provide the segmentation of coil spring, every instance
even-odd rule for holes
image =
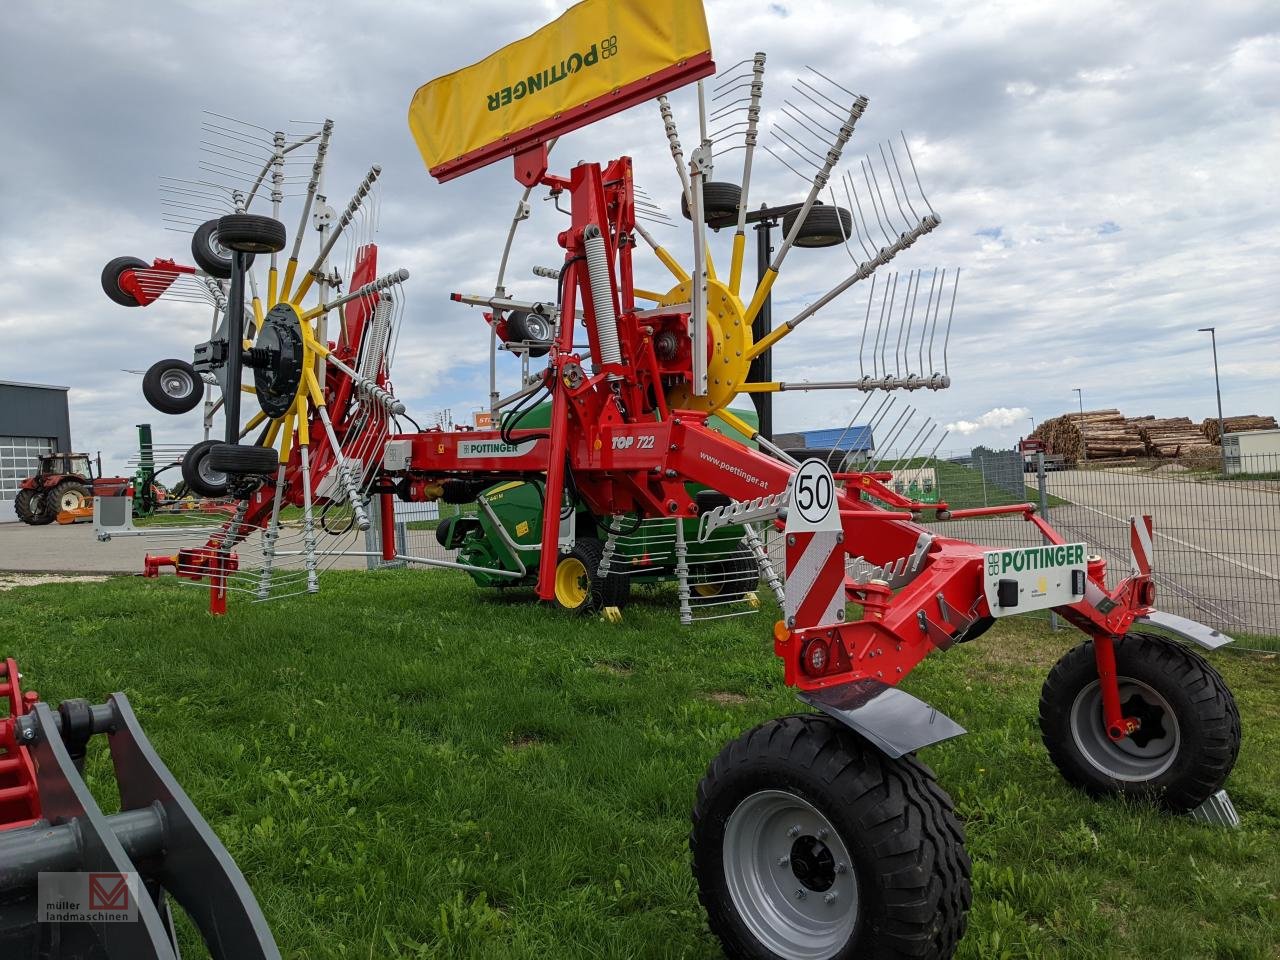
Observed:
[[[597,339],[599,344],[600,362],[605,365],[621,365],[621,355],[609,273],[609,266],[604,240],[597,225],[589,225],[584,232],[584,246],[595,316]],[[608,379],[615,382],[624,378],[620,374],[610,372]]]

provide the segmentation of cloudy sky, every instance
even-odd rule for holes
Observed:
[[[904,130],[941,225],[892,267],[962,269],[949,358],[952,390],[911,397],[921,413],[953,427],[947,448],[1012,442],[1037,420],[1072,409],[1079,386],[1088,406],[1200,419],[1213,413],[1212,367],[1205,325],[1217,325],[1226,413],[1280,413],[1280,280],[1280,8],[1275,3],[931,2],[904,3],[707,0],[714,52],[722,67],[767,50],[766,117],[773,119],[796,72],[808,64],[871,100],[847,154],[851,159]],[[407,130],[405,111],[415,88],[537,28],[569,5],[563,2],[372,3],[114,2],[64,1],[9,9],[0,38],[0,263],[0,378],[70,385],[74,443],[121,467],[134,445],[133,424],[150,420],[161,443],[195,440],[198,419],[165,417],[146,406],[134,371],[166,356],[185,357],[208,333],[208,310],[182,301],[129,310],[108,302],[98,284],[102,264],[119,255],[188,259],[189,237],[165,229],[158,178],[199,176],[202,110],[217,111],[272,130],[331,117],[336,123],[328,177],[330,202],[339,207],[372,162],[383,167],[378,217],[381,266],[412,271],[394,378],[411,412],[427,416],[447,406],[461,419],[486,401],[488,345],[479,312],[449,302],[450,290],[490,291],[517,188],[507,162],[441,186],[428,177]],[[648,104],[561,140],[552,166],[631,154],[640,185],[678,219],[678,189],[656,105]],[[790,336],[774,353],[780,380],[856,377],[867,291],[861,283]],[[775,319],[788,318],[852,271],[848,255],[840,248],[792,255],[775,290]],[[508,286],[531,299],[554,296],[527,268],[558,262],[561,216],[539,197],[519,237]],[[778,429],[842,425],[862,399],[849,394],[813,393],[778,398]],[[751,200],[778,203],[801,199],[804,184],[766,155],[759,156]],[[686,145],[694,140],[692,97],[675,93]],[[660,231],[664,242],[687,260],[690,239],[682,228]],[[716,179],[735,179],[738,153],[720,163]],[[640,277],[657,286],[663,274],[646,264]],[[504,357],[504,385],[516,368]]]

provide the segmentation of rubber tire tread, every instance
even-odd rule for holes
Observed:
[[[1134,631],[1115,643],[1117,675],[1147,682],[1165,697],[1176,712],[1182,738],[1180,749],[1189,751],[1153,783],[1119,781],[1105,775],[1083,757],[1071,736],[1069,711],[1079,691],[1098,678],[1092,640],[1071,649],[1054,666],[1043,684],[1039,708],[1039,718],[1043,741],[1051,760],[1068,783],[1093,796],[1124,794],[1149,798],[1170,812],[1186,812],[1197,807],[1223,786],[1237,759],[1241,742],[1241,727],[1237,704],[1220,674],[1204,658],[1181,643],[1162,636]],[[1174,680],[1174,692],[1161,686],[1160,680]]]
[[[275,474],[279,465],[279,454],[274,448],[254,445],[219,443],[212,447],[208,455],[211,468],[230,475],[251,476],[267,476]]]
[[[149,367],[143,378],[142,391],[145,399],[156,410],[166,414],[176,415],[186,413],[192,410],[202,402],[204,395],[204,382],[191,364],[179,359],[173,358],[155,362]],[[173,398],[162,389],[161,382],[165,371],[174,367],[180,367],[192,380],[193,392],[185,398]]]
[[[852,236],[852,215],[838,207],[822,204],[814,204],[811,208],[796,236],[797,241],[813,237],[839,237],[846,239]],[[783,216],[783,234],[788,236],[800,212],[799,207]]]
[[[964,831],[950,797],[938,786],[931,770],[912,755],[891,759],[833,719],[822,715],[802,714],[767,721],[729,743],[711,763],[698,787],[689,840],[700,899],[727,956],[736,960],[777,960],[737,918],[724,878],[721,844],[727,819],[739,801],[757,790],[790,788],[816,805],[840,832],[852,856],[859,886],[859,918],[852,937],[832,960],[949,960],[964,934],[971,901],[971,862],[964,848]]]
[[[229,485],[215,486],[211,485],[200,475],[198,467],[203,458],[207,457],[211,448],[221,442],[217,440],[205,440],[194,445],[184,454],[180,468],[183,479],[189,489],[195,494],[202,497],[215,498],[226,496],[229,491]]]
[[[45,492],[45,513],[51,522],[56,519],[60,510],[60,501],[64,491],[71,489],[79,489],[86,503],[92,503],[92,492],[83,482],[73,479],[64,479]]]
[[[546,355],[553,345],[553,339],[539,340],[533,336],[527,324],[528,311],[512,311],[508,316],[506,329],[511,340],[517,342],[529,342],[528,352],[529,358],[539,358]],[[548,330],[553,330],[551,323],[547,321]]]
[[[191,247],[192,256],[198,266],[209,275],[218,279],[230,279],[233,267],[233,257],[221,257],[209,249],[209,235],[218,233],[219,217],[201,224],[192,234]],[[247,254],[246,259],[246,268],[253,264],[254,254]]]
[[[286,244],[286,229],[283,223],[269,217],[250,214],[232,214],[221,217],[217,222],[217,230],[220,244],[228,250],[239,250],[246,253],[267,253],[281,251]]]
[[[596,538],[577,538],[572,549],[558,554],[556,563],[570,556],[575,556],[582,561],[587,573],[589,587],[587,600],[580,606],[574,609],[564,608],[568,613],[579,614],[597,612],[605,607],[616,607],[620,609],[626,606],[630,595],[630,578],[624,574],[611,573],[608,577],[602,578],[598,575],[598,569],[603,556],[604,544]]]
[[[14,503],[15,512],[19,520],[33,526],[47,525],[56,518],[48,511],[45,499],[45,490],[24,489],[17,492]]]
[[[704,219],[711,220],[732,216],[736,217],[741,196],[741,187],[738,183],[708,181],[703,184],[703,199]],[[688,200],[682,193],[681,198],[681,212],[685,219],[691,219]]]

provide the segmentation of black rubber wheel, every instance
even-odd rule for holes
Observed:
[[[1143,725],[1119,743],[1111,741],[1105,732],[1093,641],[1076,646],[1059,660],[1044,683],[1040,703],[1040,727],[1049,756],[1068,783],[1093,795],[1122,794],[1148,798],[1172,812],[1193,810],[1222,787],[1236,761],[1241,741],[1240,719],[1234,699],[1221,676],[1206,660],[1178,642],[1155,635],[1132,632],[1114,645],[1124,715],[1138,717]]]
[[[92,492],[81,481],[73,479],[64,479],[44,494],[44,512],[51,521],[56,519],[59,513],[82,508],[92,503]]]
[[[210,439],[196,444],[187,451],[182,460],[181,472],[188,489],[200,497],[218,498],[226,496],[229,491],[229,477],[224,472],[214,469],[209,461],[209,454],[213,447],[222,442]]]
[[[279,465],[278,451],[271,447],[237,444],[219,443],[213,446],[209,454],[209,464],[212,469],[229,475],[242,476],[267,476],[275,474]]]
[[[216,230],[218,241],[225,250],[247,253],[270,253],[282,250],[286,243],[286,228],[282,223],[269,217],[250,214],[232,214],[218,218]]]
[[[740,960],[951,958],[965,930],[971,898],[969,859],[964,848],[964,833],[949,796],[937,785],[930,769],[911,755],[890,759],[829,717],[802,714],[768,721],[729,743],[711,763],[698,788],[690,840],[695,877],[710,926],[728,957]]]
[[[533,358],[542,357],[550,351],[552,345],[553,327],[550,320],[539,314],[521,310],[512,310],[507,317],[506,328],[510,342],[530,344],[527,348],[528,355]]]
[[[153,364],[144,375],[142,388],[145,399],[158,411],[168,414],[182,414],[190,411],[200,404],[204,394],[204,383],[191,364],[179,359],[166,359]]]
[[[695,604],[699,597],[708,601],[722,602],[741,599],[747,594],[755,591],[759,588],[760,572],[754,555],[746,544],[740,544],[733,552],[720,559],[696,563],[695,572],[691,580]]]
[[[43,491],[28,489],[24,489],[17,492],[14,503],[15,512],[19,520],[29,525],[46,525],[54,520],[55,516],[47,511],[45,496]]]
[[[721,221],[732,217],[735,223],[741,196],[741,188],[737,183],[709,181],[703,184],[703,201],[704,217],[707,222]],[[688,200],[682,193],[681,200],[681,213],[687,219],[691,219]]]
[[[556,604],[565,610],[574,613],[588,613],[598,611],[605,607],[623,608],[630,598],[630,577],[612,571],[606,578],[599,575],[599,567],[603,554],[603,543],[595,538],[579,537],[572,549],[559,555],[554,578]]]
[[[839,245],[852,235],[852,217],[850,212],[840,207],[815,203],[811,208],[797,234],[794,245],[798,247],[815,248]],[[800,212],[799,207],[783,216],[783,230],[784,236],[788,235]]]
[[[104,292],[109,299],[120,305],[128,307],[137,307],[141,305],[134,296],[121,288],[120,281],[124,272],[128,270],[151,267],[148,263],[135,257],[125,257],[114,258],[104,266],[101,276],[101,284]]]
[[[480,520],[476,517],[468,515],[456,515],[445,519],[439,522],[435,530],[435,534],[438,544],[447,549],[458,549],[469,534],[474,531],[480,531],[482,527]]]
[[[220,243],[218,230],[220,219],[214,219],[204,223],[193,232],[191,244],[192,256],[198,266],[211,276],[220,279],[229,279],[232,273],[233,259],[231,253]],[[254,258],[251,252],[246,259],[246,268],[252,264]]]

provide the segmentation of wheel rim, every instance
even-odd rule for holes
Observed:
[[[526,318],[525,326],[530,341],[539,342],[550,340],[550,330],[548,325],[542,318],[531,315]]]
[[[741,920],[762,945],[785,960],[825,960],[840,951],[852,936],[858,915],[858,891],[847,847],[828,819],[806,799],[782,790],[764,790],[750,795],[737,806],[726,823],[722,852],[727,889]]]
[[[1096,680],[1080,691],[1071,706],[1070,721],[1073,740],[1085,759],[1098,770],[1116,780],[1128,782],[1149,782],[1167,771],[1177,757],[1180,744],[1180,730],[1175,713],[1166,699],[1149,684],[1127,677],[1119,677],[1118,682],[1123,715],[1137,717],[1142,722],[1139,730],[1119,741],[1112,741],[1106,732],[1100,683]]]
[[[63,512],[70,511],[82,508],[85,504],[86,500],[85,496],[82,492],[74,490],[62,492],[59,498],[59,512]]]
[[[584,563],[576,557],[569,557],[562,560],[557,567],[555,581],[555,595],[559,604],[569,609],[575,609],[585,603],[589,593],[587,571]]]
[[[174,399],[184,399],[190,396],[194,389],[194,381],[190,374],[179,368],[170,368],[165,370],[160,379],[160,386],[163,393],[167,396]]]
[[[212,487],[222,487],[226,485],[228,481],[226,473],[212,468],[208,461],[207,451],[206,455],[201,458],[197,466],[197,471],[201,479],[207,484]]]

